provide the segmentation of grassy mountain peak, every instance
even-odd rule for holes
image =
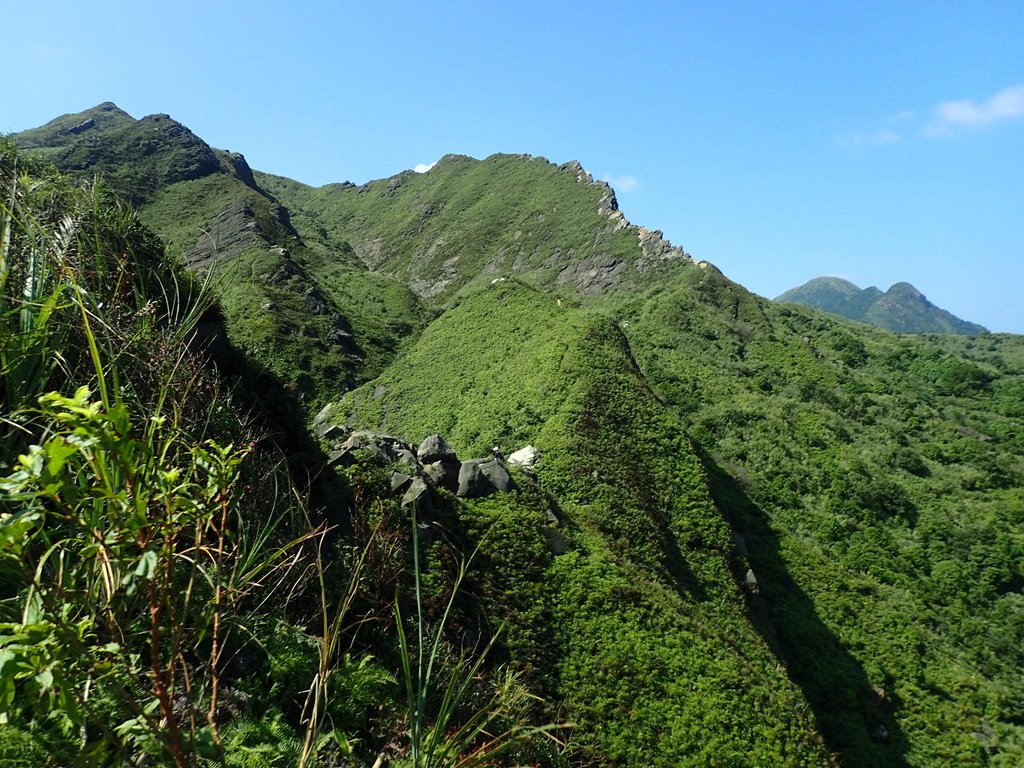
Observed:
[[[528,155],[495,154],[481,161],[461,155],[447,155],[426,173],[405,172],[359,186],[331,185],[316,189],[259,173],[256,178],[312,230],[332,231],[351,244],[357,257],[370,269],[388,274],[408,284],[421,298],[444,302],[465,285],[484,282],[504,274],[514,274],[531,284],[589,295],[602,295],[642,284],[646,274],[666,265],[690,264],[689,256],[655,232],[631,225],[619,210],[613,190],[587,173],[577,161],[560,164]]]
[[[896,282],[885,293],[873,286],[862,290],[852,283],[838,277],[819,277],[776,297],[776,301],[801,304],[898,332],[929,333],[948,333],[975,335],[989,332],[984,327],[960,319],[929,302],[923,294],[908,282]]]

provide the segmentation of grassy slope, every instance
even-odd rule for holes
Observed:
[[[659,288],[586,301],[622,319],[644,373],[698,441],[718,502],[752,546],[748,561],[766,582],[751,611],[757,625],[805,693],[831,749],[842,753],[849,765],[941,765],[949,762],[1011,764],[1021,756],[1019,655],[1011,649],[1023,644],[1021,602],[1020,386],[1014,339],[957,340],[949,337],[901,338],[800,309],[775,306],[754,298],[713,271],[688,266],[659,276]],[[444,272],[430,249],[440,241],[459,260],[452,286],[468,280],[470,289],[493,275],[473,276],[473,270],[507,268],[507,238],[522,230],[520,201],[546,193],[514,187],[495,204],[504,163],[532,164],[500,155],[482,163],[455,157],[424,176],[402,175],[397,189],[379,181],[366,189],[292,189],[311,221],[330,221],[364,247],[362,255],[414,280]],[[478,397],[499,409],[484,428],[449,411],[426,414],[432,427],[481,453],[495,440],[510,447],[527,438],[542,389],[489,392],[496,374],[475,362],[453,377],[457,391],[442,395],[462,404]],[[381,403],[361,402],[360,410],[380,427],[420,425],[411,409],[395,422],[389,409],[403,399],[404,385],[392,376],[381,378]],[[591,189],[574,181],[563,194],[561,233],[590,220],[580,192]],[[533,284],[553,288],[558,267],[536,273],[525,259],[510,264]],[[425,359],[400,369],[411,379],[432,378],[436,361]],[[549,166],[550,177],[532,179],[531,186],[566,180]],[[446,228],[432,220],[447,211]],[[632,287],[654,282],[640,275]]]
[[[564,713],[580,724],[576,734],[590,755],[613,765],[823,765],[827,760],[810,720],[802,715],[802,699],[744,614],[744,601],[731,568],[735,554],[729,528],[711,501],[702,468],[678,422],[655,399],[636,370],[621,332],[602,315],[558,305],[553,298],[508,280],[469,296],[443,315],[376,381],[352,392],[337,408],[338,415],[351,411],[356,423],[399,433],[414,441],[440,431],[463,456],[482,455],[496,442],[509,450],[530,441],[545,453],[538,473],[543,494],[522,479],[523,492],[467,504],[465,518],[480,532],[494,523],[483,556],[494,567],[492,610],[509,615],[512,654],[532,671],[542,691],[566,704]],[[554,558],[543,549],[539,533],[548,493],[568,523],[563,531],[573,544],[572,551]]]
[[[359,187],[331,185],[316,189],[260,174],[260,181],[312,229],[330,232],[351,242],[360,258],[373,268],[398,277],[423,295],[444,299],[468,282],[513,272],[529,283],[550,286],[568,263],[594,257],[618,259],[633,265],[641,256],[635,227],[616,228],[615,221],[598,211],[600,201],[611,193],[606,184],[593,183],[577,163],[555,165],[541,158],[496,154],[482,161],[451,155],[442,159],[428,174],[408,172]]]
[[[764,302],[710,271],[686,273],[681,281],[611,308],[626,326],[641,369],[700,443],[721,504],[748,541],[753,568],[765,576],[754,614],[810,700],[831,747],[843,752],[849,765],[880,765],[876,748],[852,723],[874,708],[893,711],[899,732],[888,731],[892,747],[906,740],[911,765],[1015,765],[1024,754],[1021,692],[1024,688],[1020,649],[1024,644],[1024,491],[1024,441],[1021,437],[1024,341],[1019,337],[898,336],[842,321],[828,315]],[[807,619],[819,621],[826,633],[807,631]]]
[[[294,390],[314,409],[359,381],[376,376],[397,351],[403,338],[421,328],[429,316],[406,287],[382,276],[366,273],[344,241],[330,238],[304,246],[275,200],[255,183],[243,158],[213,148],[165,115],[136,120],[109,103],[76,115],[67,115],[17,137],[19,143],[43,155],[65,171],[91,176],[99,172],[110,186],[138,202],[143,220],[164,238],[171,253],[189,256],[208,232],[214,232],[216,219],[234,204],[244,201],[247,209],[215,234],[214,259],[205,259],[203,265],[216,262],[220,275],[217,285],[233,341]],[[92,124],[77,132],[68,131],[91,120]]]

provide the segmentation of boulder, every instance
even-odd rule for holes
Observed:
[[[443,462],[438,462],[423,464],[422,466],[424,474],[434,485],[441,486],[445,485],[446,469]]]
[[[411,451],[407,449],[399,447],[395,452],[395,459],[397,463],[406,465],[412,468],[419,468],[419,462],[415,454]]]
[[[527,470],[531,470],[535,468],[540,458],[540,453],[538,449],[531,445],[527,445],[511,454],[508,458],[507,463],[511,466],[517,466]]]
[[[481,463],[479,466],[480,471],[487,479],[493,488],[499,492],[507,492],[513,490],[515,485],[506,468],[498,460],[491,460]]]
[[[320,437],[326,441],[335,441],[345,437],[351,432],[350,428],[339,425],[325,425],[320,432]]]
[[[444,460],[422,465],[424,474],[435,486],[444,488],[454,493],[459,488],[459,478],[461,467],[461,463],[451,457]]]
[[[457,496],[465,498],[476,498],[486,496],[496,492],[504,492],[510,490],[514,487],[511,478],[506,470],[498,461],[491,459],[473,459],[462,463],[459,470]]]
[[[448,460],[457,460],[456,454],[447,444],[441,436],[435,434],[425,438],[420,445],[417,451],[417,455],[420,461],[425,464]]]
[[[392,436],[364,430],[360,430],[352,433],[329,457],[328,466],[340,464],[347,466],[355,463],[354,452],[361,451],[367,454],[379,464],[389,464],[402,461],[415,467],[417,462],[410,446],[399,438]]]
[[[744,586],[753,594],[758,594],[760,590],[757,578],[752,569],[748,567],[744,579]]]
[[[328,426],[328,420],[334,407],[334,403],[329,403],[322,408],[314,418],[312,422],[312,426],[316,431]]]
[[[568,541],[559,530],[546,526],[541,529],[546,543],[551,553],[556,556],[561,555],[569,551],[570,545]]]
[[[345,449],[339,449],[331,452],[328,456],[328,459],[326,463],[327,467],[344,466],[352,466],[355,462],[355,458],[351,450]]]

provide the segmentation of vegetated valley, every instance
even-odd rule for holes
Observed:
[[[5,139],[0,150],[0,447],[0,758],[9,765],[450,766],[1019,766],[1024,760],[1024,345],[1018,335],[893,334],[814,309],[764,300],[621,213],[613,191],[579,166],[522,155],[446,156],[429,172],[318,188],[251,170],[242,156],[213,148],[165,114],[136,120],[109,103]]]

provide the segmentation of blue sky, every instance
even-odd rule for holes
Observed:
[[[483,157],[495,152],[531,153],[560,163],[574,159],[616,187],[622,209],[631,221],[657,230],[755,292],[770,297],[819,275],[840,275],[864,287],[909,280],[938,305],[997,331],[1024,332],[1024,1],[688,2],[362,2],[53,2],[42,0],[5,9],[0,63],[6,73],[0,132],[18,131],[111,100],[136,117],[167,112],[215,146],[242,152],[253,167],[313,184],[384,177],[454,152]]]

